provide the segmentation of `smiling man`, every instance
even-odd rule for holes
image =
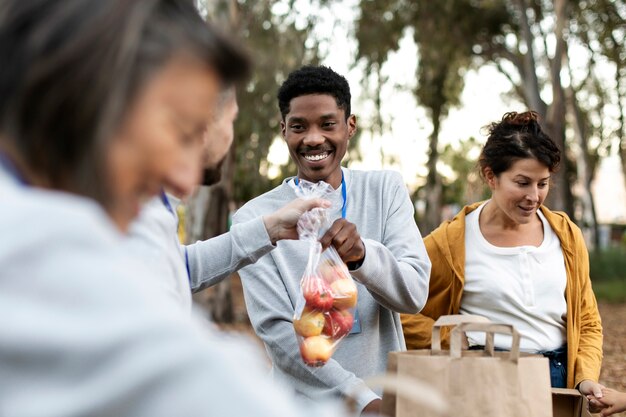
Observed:
[[[358,391],[356,402],[360,412],[379,411],[381,395],[364,387],[362,378],[385,372],[388,352],[406,349],[398,313],[421,310],[427,298],[430,264],[419,232],[413,218],[413,207],[400,174],[388,171],[354,171],[340,167],[350,140],[356,132],[357,122],[350,108],[350,88],[345,78],[326,67],[304,67],[290,74],[277,94],[282,118],[281,131],[298,170],[297,177],[288,178],[278,187],[246,204],[235,214],[234,223],[238,224],[273,211],[297,197],[295,191],[299,180],[328,183],[336,190],[331,197],[337,209],[331,213],[333,225],[321,239],[323,247],[334,246],[349,269],[358,286],[357,320],[350,333],[340,344],[332,359],[323,368],[309,368],[302,361],[291,321],[308,255],[308,242],[280,241],[275,250],[255,264],[240,271],[249,315],[256,332],[263,339],[273,364],[273,375],[291,384],[298,393],[313,400],[330,396],[344,396]]]

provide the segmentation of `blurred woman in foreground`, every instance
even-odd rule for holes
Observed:
[[[506,113],[500,122],[489,125],[489,136],[479,158],[480,173],[491,190],[491,200],[464,207],[452,221],[446,222],[424,239],[433,266],[431,276],[428,302],[420,314],[402,316],[407,348],[412,349],[428,347],[433,320],[445,314],[474,314],[484,316],[494,322],[513,324],[521,334],[521,351],[541,353],[550,359],[552,387],[577,387],[582,393],[601,396],[601,386],[598,382],[602,357],[602,327],[589,276],[588,255],[581,231],[564,213],[553,212],[543,205],[548,193],[551,176],[559,165],[560,151],[539,125],[536,112]],[[511,336],[496,335],[494,347],[507,350],[511,348]],[[469,332],[467,336],[470,347],[485,345],[485,336]]]
[[[156,195],[167,182],[168,175],[187,146],[201,147],[202,136],[221,85],[233,82],[246,71],[247,61],[229,42],[203,21],[189,0],[64,0],[4,0],[0,1],[0,270],[0,414],[4,416],[193,416],[230,415],[285,416],[304,415],[284,392],[263,380],[262,360],[236,342],[209,335],[153,287],[149,274],[122,250],[122,234],[144,200]]]

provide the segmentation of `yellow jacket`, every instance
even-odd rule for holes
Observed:
[[[565,294],[567,306],[567,339],[568,353],[567,386],[573,388],[586,379],[598,382],[602,359],[602,330],[601,321],[589,276],[589,266],[588,253],[580,230],[564,213],[552,212],[542,205],[541,210],[560,240],[565,262],[567,281]],[[423,349],[430,348],[432,324],[439,316],[459,313],[464,283],[465,249],[465,216],[481,204],[476,203],[462,209],[453,220],[445,222],[424,239],[432,265],[428,301],[420,314],[410,315],[401,315],[404,334],[408,349]],[[445,344],[448,340],[449,333],[443,329],[441,337]]]

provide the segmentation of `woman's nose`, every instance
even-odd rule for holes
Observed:
[[[526,196],[527,199],[533,202],[538,202],[539,198],[539,191],[537,187],[533,187],[533,188]]]

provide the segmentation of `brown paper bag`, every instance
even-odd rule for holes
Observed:
[[[552,388],[553,417],[593,417],[589,409],[589,403],[586,397],[577,390],[575,389]]]
[[[416,378],[428,383],[447,397],[450,407],[449,416],[482,417],[552,417],[552,407],[548,359],[538,356],[519,356],[519,334],[512,326],[489,323],[466,323],[456,326],[452,332],[450,342],[451,346],[450,351],[443,351],[434,344],[439,338],[441,323],[436,323],[433,329],[433,349],[391,353],[389,357],[389,372]],[[395,417],[430,416],[437,415],[424,410],[417,409],[411,403],[400,397],[392,398],[385,393],[383,400],[383,412]],[[461,351],[462,336],[464,331],[483,331],[488,335],[484,351]],[[493,337],[495,333],[510,334],[513,339],[511,352],[494,352]]]

